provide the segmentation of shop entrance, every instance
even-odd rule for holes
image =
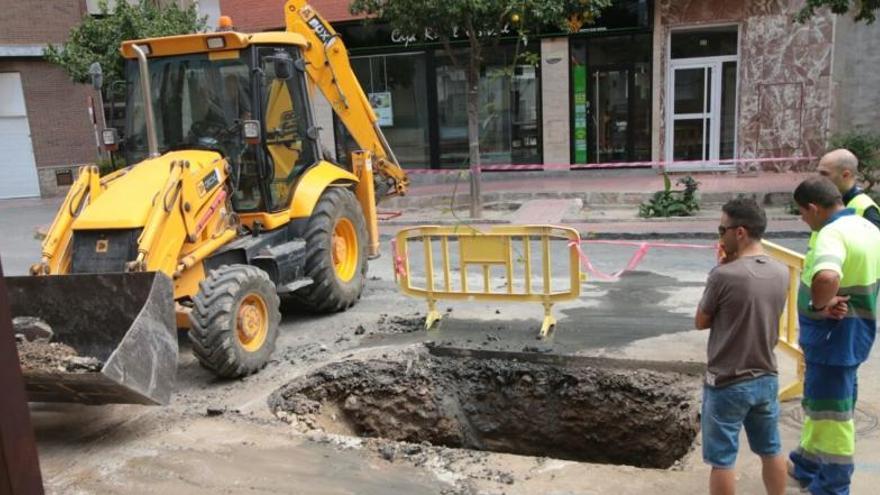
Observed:
[[[650,35],[635,35],[592,37],[573,41],[571,49],[573,57],[572,78],[573,98],[573,163],[608,163],[650,160],[651,130],[651,92]]]
[[[672,170],[713,170],[733,168],[736,146],[737,38],[736,26],[697,31],[672,32],[667,94],[666,157]]]

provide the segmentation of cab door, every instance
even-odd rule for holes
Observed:
[[[304,73],[294,69],[294,64],[301,56],[299,50],[293,47],[262,47],[257,50],[260,63],[259,79],[260,119],[263,124],[263,159],[268,189],[267,207],[271,211],[281,211],[289,205],[294,183],[304,170],[317,161],[316,133],[312,126],[312,112],[306,89]]]

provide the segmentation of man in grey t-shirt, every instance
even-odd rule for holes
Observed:
[[[777,342],[779,320],[785,305],[788,285],[788,268],[764,254],[760,239],[766,228],[766,215],[753,199],[737,198],[724,205],[718,231],[723,252],[721,262],[710,272],[704,294],[696,313],[695,324],[698,329],[711,328],[707,347],[708,361],[703,397],[702,428],[704,462],[711,465],[710,490],[711,495],[733,494],[735,487],[735,465],[740,430],[744,425],[751,450],[762,457],[764,486],[768,494],[781,495],[785,492],[786,466],[778,431],[778,385],[776,360],[773,352]]]

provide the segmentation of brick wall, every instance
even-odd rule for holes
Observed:
[[[71,28],[79,23],[86,10],[85,0],[0,0],[0,44],[31,44],[60,43],[65,41]]]
[[[73,84],[63,70],[39,59],[0,59],[0,72],[19,72],[21,77],[35,157],[43,195],[54,195],[54,173],[45,173],[44,169],[71,166],[94,161],[96,155],[94,134],[88,116],[87,97],[92,94],[91,88],[85,85]]]
[[[287,0],[220,0],[221,14],[231,16],[236,29],[243,32],[251,32],[284,29],[284,12],[283,7]],[[308,3],[315,8],[324,18],[331,22],[336,22],[357,19],[349,13],[350,0],[312,0]]]

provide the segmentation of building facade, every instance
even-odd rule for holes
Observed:
[[[84,16],[99,14],[98,0],[72,0],[51,2],[32,0],[0,0],[0,89],[0,199],[61,195],[72,181],[79,166],[96,161],[98,151],[96,130],[90,109],[97,95],[90,86],[73,83],[62,69],[43,60],[44,49],[50,44],[57,45],[65,42],[71,29],[80,23]],[[215,25],[220,9],[218,0],[201,0],[198,5],[201,14],[207,16],[209,25]],[[193,0],[169,0],[185,6]]]
[[[481,80],[481,147],[483,164],[537,164],[560,168],[589,164],[665,165],[671,170],[784,169],[807,166],[824,149],[831,133],[853,129],[878,130],[878,105],[864,105],[880,100],[879,72],[870,63],[880,42],[880,29],[822,11],[804,25],[791,21],[802,2],[779,0],[621,0],[593,24],[573,34],[548,33],[524,47],[503,41],[487,58]],[[414,168],[457,168],[466,166],[467,147],[464,76],[438,44],[407,38],[380,24],[365,25],[349,13],[346,0],[315,0],[311,3],[332,23],[348,46],[354,69],[372,102],[388,138],[404,166]],[[282,0],[221,0],[221,10],[232,17],[240,31],[283,29]],[[334,138],[338,153],[345,149],[347,135],[323,103],[324,139]]]
[[[59,183],[65,184],[72,179],[71,168],[96,159],[96,142],[93,128],[90,124],[87,103],[92,93],[87,86],[74,84],[63,70],[42,60],[43,50],[47,44],[63,42],[71,28],[77,24],[86,12],[86,1],[49,2],[0,0],[0,8],[4,13],[0,18],[0,177],[0,198],[30,197],[55,194]]]

